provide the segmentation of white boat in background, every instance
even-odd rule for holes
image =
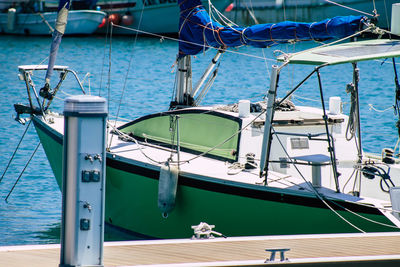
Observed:
[[[47,12],[39,12],[44,9],[38,5],[38,12],[34,9],[18,8],[20,7],[6,9],[4,13],[0,13],[0,33],[7,34],[43,35],[47,35],[51,34],[54,28],[57,17],[57,11]],[[94,33],[106,15],[105,12],[92,10],[74,10],[69,11],[68,20],[68,25],[65,34],[70,35],[85,35]]]
[[[224,12],[225,16],[241,25],[250,25],[255,23],[273,23],[285,20],[296,21],[319,21],[327,18],[336,16],[339,14],[344,16],[349,15],[366,15],[372,17],[375,8],[378,15],[378,26],[382,28],[389,28],[391,17],[391,10],[392,4],[399,2],[398,0],[377,0],[373,1],[365,0],[287,0],[234,0],[233,6],[229,8],[230,12]]]
[[[130,29],[137,29],[144,32],[157,33],[177,33],[179,29],[178,27],[179,7],[176,0],[145,0],[141,1],[131,0],[114,0],[109,1],[105,0],[100,0],[96,5],[103,11],[107,12],[109,20],[105,20],[98,32],[106,32],[106,22],[111,20],[116,26],[123,26],[113,28],[113,34],[120,34],[127,35],[134,34],[137,32]],[[230,0],[215,0],[211,3],[215,8],[222,12],[232,1]],[[203,0],[202,3],[208,9],[208,1]],[[73,9],[75,8],[73,3]]]

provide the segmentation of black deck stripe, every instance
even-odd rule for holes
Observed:
[[[315,197],[308,197],[286,194],[288,193],[283,193],[268,191],[268,187],[250,188],[203,180],[180,175],[178,183],[181,185],[215,192],[245,197],[276,202],[280,202],[297,205],[328,209],[328,208],[322,201]],[[107,166],[127,172],[158,180],[159,176],[159,172],[142,167],[133,165],[117,160],[111,158],[107,158]],[[354,212],[360,212],[370,214],[381,214],[377,208],[365,206],[343,201],[335,201],[343,207],[351,210]],[[335,210],[345,210],[336,205],[328,201]]]

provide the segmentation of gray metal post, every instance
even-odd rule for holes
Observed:
[[[273,64],[271,71],[271,75],[270,86],[267,96],[267,106],[265,122],[264,127],[264,132],[262,145],[262,149],[260,163],[260,177],[265,173],[265,184],[267,184],[269,157],[271,142],[271,131],[273,119],[274,110],[274,106],[275,102],[277,89],[278,79],[280,68],[283,66],[279,67]]]
[[[64,103],[64,112],[65,120],[64,124],[63,165],[62,208],[61,247],[60,267],[91,266],[103,266],[104,217],[105,169],[106,122],[107,112],[106,99],[97,96],[81,95],[67,98]]]

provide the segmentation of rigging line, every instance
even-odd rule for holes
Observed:
[[[308,192],[313,193],[313,192],[309,187],[305,187],[295,183],[296,182],[289,181],[291,180],[286,180],[287,178],[294,177],[289,175],[284,177],[283,177],[273,180],[273,178],[267,178],[269,179],[268,184],[269,185],[272,183],[278,183],[287,187],[291,186],[295,186],[296,187],[300,190],[304,190]],[[259,176],[258,174],[255,175]]]
[[[53,28],[45,18],[43,14],[40,12],[35,13],[40,16],[45,24],[46,24],[51,32],[52,34],[54,31],[54,29]]]
[[[283,16],[284,14],[284,21],[286,21],[286,11],[285,4],[285,0],[282,0]]]
[[[218,22],[219,22],[224,25],[229,26],[230,26],[229,23],[238,26],[235,23],[230,20],[225,16],[214,6],[210,0],[208,1],[211,8],[213,18],[216,18],[216,15],[221,21],[215,20]],[[223,23],[221,23],[222,20]]]
[[[105,63],[106,53],[107,44],[108,40],[109,28],[111,27],[111,23],[110,23],[106,24],[106,32],[104,46],[104,50],[101,70],[100,77],[99,95],[100,97],[101,95],[102,86],[103,78],[103,72]],[[106,21],[107,22],[107,18]]]
[[[73,94],[70,94],[64,91],[65,90],[62,90],[58,91],[67,96],[73,96]],[[59,98],[60,99],[64,100],[65,99]],[[55,97],[56,97],[56,96],[55,95]]]
[[[259,23],[254,14],[255,14],[252,2],[252,0],[249,0],[251,11],[252,11],[254,16],[257,23],[258,25]]]
[[[112,47],[112,35],[113,23],[111,20],[110,27],[110,35],[109,52],[109,61],[108,72],[108,76],[107,89],[108,95],[107,99],[110,100],[111,96],[111,65]],[[110,107],[110,101],[107,101],[107,109],[109,113]]]
[[[392,208],[386,208],[383,206],[381,207],[375,206],[373,207],[381,211],[390,212],[400,213],[400,210],[395,210]],[[369,204],[361,203],[357,203],[358,205],[366,207],[371,207],[371,205]]]
[[[212,73],[211,76],[203,87],[202,91],[198,94],[198,96],[195,101],[195,106],[198,106],[205,97],[207,94],[209,90],[213,84],[217,76],[220,64],[219,62],[215,69]]]
[[[127,118],[119,117],[118,119],[121,121],[129,122],[133,120]],[[109,117],[113,118],[117,117],[113,115],[108,115]]]
[[[353,171],[347,180],[342,189],[342,192],[345,192],[345,189],[348,183],[349,183],[353,176],[356,171],[355,167],[354,169],[353,167]],[[354,185],[353,187],[353,192],[354,190]]]
[[[307,181],[296,165],[297,164],[293,164],[294,167],[301,177],[305,182],[305,183],[310,185],[310,187],[317,198],[321,200],[323,204],[324,204],[334,213],[340,218],[354,228],[359,231],[363,233],[365,233],[366,232],[352,223],[345,218],[332,208],[327,202],[314,187],[314,186]],[[284,151],[286,155],[290,161],[290,163],[294,163],[287,151],[283,145],[282,141],[280,139],[278,133],[277,135],[273,126],[271,126],[271,128],[277,138],[277,139]]]
[[[24,139],[26,132],[27,134],[28,129],[31,124],[32,120],[29,120],[29,122],[25,129],[25,130],[19,142],[10,159],[0,179],[0,184],[3,179],[13,159],[16,154],[17,150],[18,150],[21,143],[22,143],[23,137]]]
[[[210,88],[214,82],[216,78],[216,75],[214,75],[214,76],[210,78],[204,86],[204,87],[202,91],[198,97],[195,102],[195,106],[198,106],[203,100],[207,94]]]
[[[382,110],[380,110],[374,107],[373,104],[368,104],[369,108],[370,106],[369,110],[374,110],[374,111],[382,113],[394,108],[394,106],[392,106]]]
[[[132,51],[128,66],[126,74],[124,81],[123,87],[118,107],[114,126],[116,126],[116,125],[119,115],[122,102],[126,88],[128,77],[130,70],[132,64],[133,58],[134,53]],[[144,4],[143,3],[138,26],[139,29],[141,25],[144,8]],[[137,32],[134,38],[133,49],[131,50],[134,50],[135,49],[138,37],[138,32]],[[112,135],[110,139],[110,144],[109,146],[110,148],[113,136],[114,135]]]
[[[300,54],[305,53],[318,49],[330,46],[335,44],[341,42],[359,35],[365,32],[369,31],[374,28],[373,26],[369,26],[364,29],[360,31],[348,36],[341,39],[339,39],[335,41],[318,46],[305,50],[297,52],[292,54],[288,54],[288,57],[294,56]],[[383,30],[382,30],[382,31],[386,32]]]
[[[232,28],[231,25],[238,26],[235,22],[232,21],[224,15],[219,10],[213,6],[214,11],[216,12],[219,18],[223,21],[224,21],[225,24],[231,28]]]
[[[204,112],[198,113],[201,114],[207,114],[214,111],[214,110],[218,110],[218,107],[210,107],[212,108],[202,111]],[[161,112],[157,112],[157,114],[164,115],[169,115],[170,113],[170,111],[159,111]],[[154,113],[153,109],[148,109],[147,110],[152,112],[150,113]],[[197,120],[192,118],[191,118],[190,120]]]
[[[294,98],[297,98],[309,101],[317,102],[320,103],[320,101],[315,99],[304,97],[294,94],[292,94],[293,99]]]
[[[210,22],[212,26],[212,19],[216,20],[214,15],[212,11],[212,5],[211,0],[208,0],[208,4],[209,4],[208,8],[209,8],[208,12],[211,16],[210,17]],[[186,19],[190,18],[189,17],[188,15],[188,17]],[[191,18],[192,15],[190,15]]]
[[[32,13],[33,14],[39,15],[42,19],[42,21],[49,29],[52,34],[54,31],[54,29],[53,28],[45,18],[43,14],[40,12],[43,10],[41,10],[37,12],[35,12],[35,11],[32,7],[28,6],[27,6],[28,8]],[[25,19],[23,23],[22,24],[22,25],[26,25],[27,23],[27,21],[29,17],[29,15],[28,15],[24,17],[26,18]],[[12,3],[14,4],[15,2],[13,1]]]
[[[41,62],[33,66],[36,66],[31,70],[33,71],[37,70],[38,67],[44,63],[42,62],[45,62],[49,57],[50,56],[46,56]],[[36,78],[44,81],[44,78],[37,77],[39,78]],[[400,64],[400,63],[396,63],[396,64]]]
[[[247,11],[253,20],[256,24],[259,24],[254,14],[254,12],[251,5],[251,8],[252,10],[249,9],[249,7],[245,1],[245,4]]]
[[[267,61],[267,58],[265,54],[265,50],[266,49],[262,48],[262,53],[264,60],[268,75],[268,77],[270,77],[270,73]],[[253,6],[251,0],[250,1],[250,6],[252,10],[252,12],[251,14],[249,10],[248,10],[253,19],[256,24],[260,24],[259,23],[255,16],[254,17],[254,13]],[[245,5],[246,3],[246,8],[248,9],[246,2]]]
[[[267,58],[265,54],[265,50],[264,48],[260,49],[262,50],[262,54],[263,54],[264,61],[267,71],[268,76],[266,77],[270,77],[271,76],[270,73],[269,67],[267,62]]]
[[[387,15],[388,12],[387,11],[386,0],[384,0],[384,6],[385,12],[386,22],[389,28],[390,23],[389,25],[388,13]],[[391,35],[389,32],[389,36],[391,39]],[[374,0],[374,4],[375,6],[375,2]]]
[[[41,64],[49,58],[49,56],[45,56],[47,57],[43,59],[37,66],[38,67],[39,65],[43,65]]]
[[[207,154],[221,146],[230,140],[234,137],[239,134],[248,127],[257,119],[267,111],[264,110],[252,120],[245,126],[241,129],[234,133],[229,137],[216,145],[208,150],[198,155],[187,160],[185,160],[178,162],[181,165],[186,163],[190,163],[190,162]],[[159,162],[155,160],[152,159],[143,152],[139,145],[138,141],[134,138],[133,137],[122,132],[115,127],[111,126],[116,133],[121,135],[129,139],[134,141],[139,147],[141,152],[144,156],[152,161],[158,163],[158,164],[162,164],[165,162]],[[169,163],[177,163],[176,161],[172,161]]]
[[[376,5],[375,0],[372,0],[373,4],[374,12],[376,12],[377,12],[376,7]],[[386,7],[385,8],[386,10]],[[375,14],[376,14],[377,13],[375,13]]]
[[[353,82],[346,90],[347,93],[350,94],[350,107],[347,125],[345,135],[346,140],[349,141],[355,136],[357,126],[355,123],[357,120],[357,115],[356,110],[357,106],[356,101],[357,103],[356,94],[355,88],[353,84]]]
[[[395,153],[400,141],[400,136],[397,140],[396,144],[393,150],[394,152]]]
[[[353,184],[352,191],[355,192],[357,184],[361,182],[361,173],[355,168],[354,167],[355,173],[355,175]],[[357,147],[357,142],[355,138],[356,145]],[[359,179],[357,179],[357,176],[359,176]]]
[[[354,176],[353,192],[354,192],[354,188],[356,188],[357,179],[357,174],[358,170],[355,168],[353,168],[353,172],[350,175],[343,187],[342,192],[345,192],[346,187],[349,182],[350,182],[353,177],[354,174],[356,174],[355,178]]]
[[[213,25],[212,22],[213,17],[215,19],[212,12],[211,11],[211,5],[212,5],[210,0],[208,0],[209,6],[208,14],[210,14],[209,18],[210,18],[209,24],[210,24],[213,34],[213,35],[216,40],[218,40],[218,39],[215,34],[216,34],[216,30]],[[188,18],[192,16],[192,12],[185,18],[185,21],[188,20],[190,19]],[[204,40],[205,40],[204,36],[203,39]],[[220,45],[223,46],[223,44]],[[204,30],[205,32],[205,27]],[[205,11],[205,8],[204,9]],[[183,28],[183,25],[182,26]],[[219,33],[218,34],[219,36]]]
[[[175,94],[177,90],[176,91],[177,85],[178,75],[175,75],[174,83],[172,88],[171,89],[172,91],[170,103],[173,102],[173,101],[176,96]],[[171,104],[170,107],[169,109],[171,109]]]
[[[142,147],[136,139],[131,136],[124,133],[119,130],[110,123],[107,123],[118,135],[123,136],[128,140],[132,140],[138,147],[140,151],[146,158],[155,163],[160,164],[160,165],[166,163],[164,162],[158,161],[153,159],[149,156],[143,151]]]
[[[352,8],[338,3],[328,0],[323,0],[326,2],[342,7],[350,10],[355,11],[362,14],[369,16],[374,17],[374,15],[363,11]]]
[[[262,93],[258,94],[252,97],[247,98],[245,98],[249,100],[256,99],[260,99],[260,97],[264,97],[265,95],[265,93]]]
[[[375,59],[372,61],[375,61],[381,63],[381,65],[385,64],[389,64],[393,65],[393,63],[392,62],[388,62],[385,60]],[[395,64],[395,65],[399,65],[400,67],[400,62],[396,63]],[[400,36],[398,35],[397,35],[395,36]]]
[[[246,125],[241,129],[234,133],[229,137],[225,140],[216,145],[208,150],[190,159],[186,160],[179,164],[191,163],[190,162],[207,154],[221,146],[243,131],[247,129],[249,126],[266,112],[266,110],[263,111],[259,113],[261,114],[258,115]]]
[[[23,169],[13,186],[8,194],[5,199],[5,202],[8,203],[8,199],[11,194],[19,181],[27,167],[35,154],[39,147],[41,143],[40,141],[37,145],[30,158]]]
[[[122,28],[127,30],[134,31],[145,34],[157,37],[179,42],[182,42],[186,43],[203,47],[204,45],[187,41],[183,40],[180,40],[176,38],[165,36],[149,32],[143,31],[138,29],[134,29],[126,27],[119,25],[114,25],[114,27]],[[250,54],[243,53],[235,51],[229,50],[225,50],[225,52],[227,52],[244,56],[246,56],[263,60],[265,60],[265,58],[258,56]],[[205,47],[216,50],[220,50],[220,48],[215,48],[211,46],[207,46],[207,44]],[[276,60],[267,58],[267,60],[269,60],[275,62],[276,62]]]
[[[396,34],[387,30],[376,27],[375,29],[377,34],[382,35],[386,33],[387,34],[392,38],[392,36],[394,36],[399,37],[400,35],[398,34]],[[387,63],[385,58],[385,60],[383,60],[376,59],[373,61],[377,61],[382,63],[380,64]],[[400,64],[400,63],[396,63],[397,65]],[[391,64],[393,63],[388,63]]]
[[[177,120],[179,119],[176,117],[180,115],[178,115],[176,116],[171,114],[169,117],[170,123],[170,139],[171,143],[170,158],[172,160],[174,152],[180,153],[176,150],[176,152],[174,149],[175,140],[175,136],[177,132]],[[177,141],[177,145],[178,147],[178,143]]]
[[[330,201],[339,207],[363,219],[376,224],[392,228],[396,229],[400,229],[400,227],[391,225],[376,221],[361,215],[345,207],[344,207],[338,203],[334,202],[336,201]],[[377,208],[374,204],[374,208],[380,209],[378,206]],[[398,211],[393,211],[398,213],[400,212]]]

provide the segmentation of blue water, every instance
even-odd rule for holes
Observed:
[[[110,98],[110,114],[115,115],[121,102],[120,117],[132,119],[142,115],[167,109],[171,98],[175,78],[172,67],[176,59],[177,43],[173,41],[154,38],[140,38],[135,42],[133,37],[118,37],[112,39],[111,47],[103,36],[63,38],[56,64],[68,66],[76,71],[81,79],[90,72],[90,93]],[[61,200],[61,195],[42,148],[39,149],[6,203],[4,200],[30,157],[38,141],[33,126],[28,132],[13,162],[0,185],[0,246],[10,245],[54,243],[59,242]],[[14,120],[13,104],[18,102],[27,103],[27,97],[24,83],[17,78],[19,65],[47,63],[50,41],[50,37],[26,37],[0,36],[0,175],[4,171],[9,160],[23,133],[25,128]],[[294,46],[284,45],[265,50],[266,61],[262,59],[262,51],[249,48],[241,48],[238,52],[253,55],[259,58],[229,53],[223,54],[218,76],[212,89],[206,97],[203,104],[233,103],[241,99],[260,100],[262,95],[267,91],[274,49],[288,52],[313,47],[313,43],[305,43]],[[394,147],[397,137],[396,119],[391,108],[383,113],[369,109],[368,103],[380,110],[390,108],[394,102],[394,76],[391,64],[375,61],[359,64],[361,76],[360,88],[362,123],[362,137],[365,150],[369,152],[380,152],[383,147]],[[350,102],[345,90],[345,84],[352,81],[352,69],[350,64],[323,69],[321,73],[326,101],[331,96],[340,96],[344,102]],[[281,96],[312,70],[311,66],[288,67],[281,74],[279,91]],[[318,85],[315,78],[304,84],[295,95],[294,102],[299,105],[304,104],[320,107]],[[201,70],[207,66],[214,52],[211,51],[192,59],[195,82],[201,74]],[[75,82],[66,82],[65,93],[76,94],[80,91]],[[38,89],[43,83],[44,73],[34,76]],[[127,237],[106,233],[106,239],[118,239]],[[56,99],[55,106],[62,107],[62,99]],[[85,89],[89,92],[89,82],[86,78],[84,83]],[[60,92],[57,96],[64,99],[66,95]],[[346,114],[349,108],[348,104],[344,106]]]

